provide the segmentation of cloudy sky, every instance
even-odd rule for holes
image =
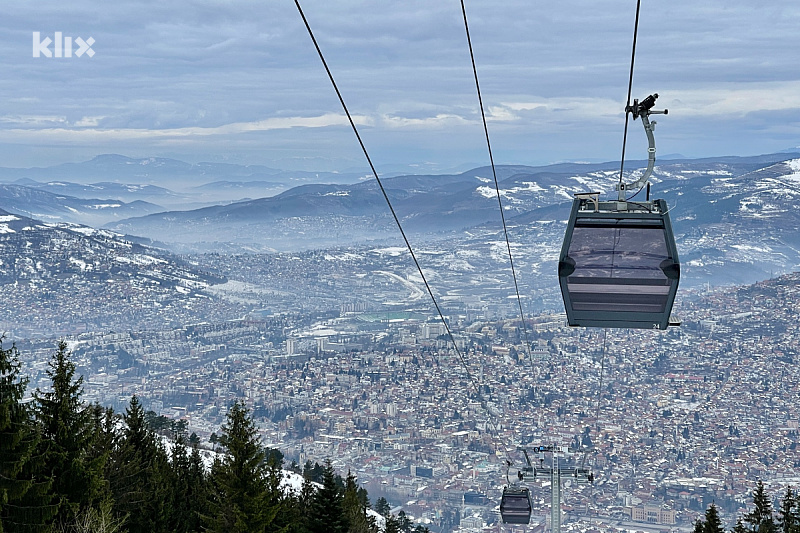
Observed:
[[[281,168],[340,170],[365,167],[363,158],[292,0],[240,1],[45,1],[7,4],[0,22],[0,166],[44,166],[113,152],[133,157],[163,156],[185,160],[264,164]],[[619,160],[636,0],[466,0],[466,5],[496,162],[537,165],[560,161]],[[634,98],[660,92],[658,106],[670,108],[668,117],[658,117],[658,153],[696,157],[769,153],[800,146],[800,5],[794,0],[643,0],[634,81]],[[455,0],[302,0],[303,7],[371,155],[380,169],[443,170],[488,162],[459,1]],[[74,40],[94,38],[93,57],[34,57],[33,31],[54,40],[56,31]],[[646,158],[644,134],[638,122],[630,129],[628,156]]]

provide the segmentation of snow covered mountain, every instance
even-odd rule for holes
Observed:
[[[97,329],[134,329],[146,327],[164,327],[166,317],[175,316],[176,324],[197,321],[208,314],[206,307],[211,298],[205,292],[207,288],[225,280],[171,255],[124,240],[119,234],[74,224],[49,224],[0,210],[0,284],[3,288],[3,311],[0,315],[0,332],[14,329],[31,335],[75,332],[51,329],[67,323],[78,330]],[[214,313],[237,314],[222,304],[215,307]]]
[[[684,280],[689,283],[746,283],[800,267],[800,240],[797,210],[792,208],[800,192],[800,154],[777,154],[746,158],[728,157],[697,160],[670,160],[659,163],[654,174],[652,196],[667,199],[684,268]],[[119,232],[147,237],[178,250],[227,252],[319,249],[334,246],[384,245],[397,243],[398,231],[375,180],[349,185],[304,185],[271,197],[196,210],[161,213],[116,222],[107,226]],[[490,168],[479,168],[457,175],[392,177],[384,180],[386,191],[405,230],[419,243],[443,240],[476,247],[475,235],[495,234],[500,225],[496,192]],[[536,265],[555,260],[573,193],[597,190],[611,197],[619,172],[617,163],[598,164],[565,164],[542,168],[503,165],[497,168],[501,197],[507,222],[512,226],[523,257],[535,242]],[[635,162],[627,164],[631,175],[642,171]]]
[[[98,227],[110,222],[134,216],[141,216],[165,210],[162,207],[142,200],[135,200],[129,203],[115,199],[80,198],[49,192],[40,188],[11,184],[0,184],[0,207],[9,211],[34,218],[54,222],[70,222]]]

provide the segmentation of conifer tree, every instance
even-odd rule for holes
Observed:
[[[703,533],[724,533],[725,531],[722,525],[720,517],[716,506],[713,502],[707,509],[705,513],[705,520],[703,526]]]
[[[171,492],[172,502],[171,525],[170,530],[178,533],[200,531],[201,527],[200,513],[203,509],[207,495],[205,478],[202,465],[202,460],[196,447],[192,448],[191,455],[188,451],[185,438],[179,433],[171,451],[172,488]]]
[[[399,522],[397,518],[393,515],[389,514],[390,515],[385,516],[386,524],[384,533],[401,533]]]
[[[412,523],[410,519],[406,515],[405,511],[401,510],[398,514],[396,519],[397,521],[398,529],[403,533],[410,533]]]
[[[381,516],[388,517],[391,511],[391,507],[385,497],[379,497],[375,505],[375,511],[379,513]]]
[[[779,511],[778,528],[781,533],[796,533],[800,532],[800,495],[789,486],[781,502]]]
[[[738,518],[735,526],[732,530],[732,533],[748,533],[747,529],[744,525],[741,518]]]
[[[349,471],[347,475],[342,503],[345,518],[348,524],[348,533],[369,533],[375,530],[374,520],[366,514],[367,505],[362,494],[359,489],[354,475]]]
[[[35,473],[37,465],[41,465],[41,458],[37,454],[39,435],[26,406],[22,403],[28,380],[20,376],[20,365],[16,346],[4,350],[0,339],[0,533],[12,531],[45,531],[58,508],[50,503],[51,497],[49,493],[50,485],[49,479],[37,479]]]
[[[110,484],[118,516],[127,517],[125,527],[131,533],[157,533],[161,531],[169,531],[169,523],[171,507],[169,468],[166,452],[146,422],[144,410],[138,398],[134,395],[122,418],[125,423],[120,443],[112,459],[113,470],[110,476]]]
[[[283,489],[281,485],[283,480],[283,455],[279,450],[271,449],[265,450],[266,458],[266,479],[267,495],[268,499],[277,511],[275,518],[268,528],[272,531],[286,532],[290,528],[294,526],[295,518],[293,511],[297,509],[297,498],[293,495]]]
[[[202,517],[206,531],[222,533],[256,533],[269,531],[279,509],[278,505],[270,500],[267,484],[267,476],[264,452],[260,445],[257,430],[244,404],[237,402],[232,405],[228,413],[226,423],[222,428],[219,442],[226,452],[223,458],[216,459],[211,469],[209,483],[209,497],[207,511]]]
[[[753,501],[754,507],[752,511],[744,516],[744,521],[750,525],[750,530],[755,533],[777,533],[777,527],[773,519],[773,514],[772,503],[769,497],[765,492],[763,483],[760,479],[753,494]]]
[[[343,502],[343,495],[336,481],[335,472],[329,460],[323,468],[322,485],[316,492],[312,500],[311,513],[309,521],[309,532],[314,533],[346,533],[348,526],[344,515]]]
[[[103,456],[92,456],[91,451],[94,445],[95,429],[90,410],[81,402],[83,376],[75,377],[76,368],[67,349],[66,343],[62,340],[48,365],[47,374],[51,381],[51,389],[45,393],[38,389],[34,392],[35,406],[35,416],[43,436],[40,447],[47,474],[52,481],[52,489],[58,509],[55,522],[63,526],[73,524],[78,513],[100,503],[104,498],[102,474],[105,460]]]
[[[317,489],[313,481],[308,477],[304,477],[300,492],[293,501],[293,525],[292,530],[297,532],[306,533],[309,531],[314,496]]]

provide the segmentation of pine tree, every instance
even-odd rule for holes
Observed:
[[[336,481],[336,476],[330,461],[326,461],[323,468],[322,485],[316,492],[312,500],[311,515],[309,522],[309,532],[314,533],[346,533],[348,525],[344,516],[342,491]]]
[[[397,518],[393,515],[389,514],[390,515],[385,516],[386,524],[384,533],[401,533],[399,522]]]
[[[405,511],[401,510],[397,516],[397,522],[399,530],[403,533],[410,533],[412,528],[411,529],[412,524],[411,520],[406,515]]]
[[[265,450],[266,458],[266,478],[267,496],[270,504],[276,508],[276,513],[275,518],[270,525],[268,531],[277,531],[284,533],[295,525],[296,517],[294,513],[297,509],[297,499],[294,495],[290,494],[282,488],[283,474],[283,455],[279,450],[271,449]]]
[[[765,492],[763,483],[760,479],[753,494],[753,501],[754,507],[752,511],[744,516],[744,521],[750,525],[750,528],[753,533],[777,533],[777,527],[773,519],[772,510],[772,502]]]
[[[177,533],[200,531],[201,527],[200,513],[204,506],[207,496],[206,481],[202,467],[202,462],[196,447],[193,447],[190,455],[187,448],[185,439],[182,434],[178,434],[171,453],[172,484],[171,488],[172,504],[171,525],[170,530]]]
[[[732,530],[732,533],[748,533],[747,529],[744,525],[741,518],[738,518],[735,526]]]
[[[357,484],[355,476],[349,471],[346,479],[342,504],[345,517],[348,527],[348,533],[369,533],[375,530],[374,520],[367,515],[367,501],[365,501],[366,495],[362,493]]]
[[[260,445],[257,430],[244,404],[237,402],[229,410],[226,423],[222,428],[219,442],[226,451],[224,456],[215,460],[210,472],[209,495],[207,513],[202,517],[206,531],[224,533],[268,532],[279,509],[278,505],[270,501],[264,452]]]
[[[48,479],[40,480],[35,474],[37,464],[41,464],[41,458],[37,456],[37,448],[40,438],[29,411],[22,402],[27,385],[28,379],[20,377],[20,366],[17,349],[14,345],[9,349],[3,349],[0,337],[0,533],[7,531],[45,531],[57,510],[56,506],[50,504],[51,497],[49,493],[50,483]]]
[[[697,518],[694,524],[693,531],[693,533],[704,533],[705,526],[705,522],[701,518]]]
[[[379,497],[375,505],[375,511],[381,515],[381,516],[388,517],[391,511],[391,507],[388,502],[384,497]]]
[[[315,485],[310,478],[303,478],[303,482],[300,489],[299,493],[292,494],[285,503],[282,513],[286,515],[286,518],[290,525],[287,532],[294,533],[308,533],[312,510],[312,502],[317,489]]]
[[[124,427],[118,447],[111,458],[112,468],[109,477],[117,515],[126,518],[125,528],[131,533],[156,533],[162,531],[169,531],[169,520],[171,511],[170,474],[166,452],[145,420],[144,410],[138,398],[134,394],[123,417]]]
[[[705,521],[703,525],[703,533],[725,533],[716,505],[713,502],[707,509],[705,513]]]
[[[786,488],[786,493],[781,501],[781,505],[779,511],[779,515],[778,526],[780,533],[797,533],[800,529],[800,495],[790,487]]]
[[[52,481],[52,489],[59,507],[56,517],[56,523],[65,526],[73,524],[78,513],[98,504],[104,499],[103,480],[104,456],[92,456],[91,451],[94,445],[95,429],[90,410],[84,406],[80,398],[83,392],[83,376],[75,378],[75,365],[70,359],[71,353],[67,351],[67,344],[62,340],[48,365],[47,374],[52,383],[51,391],[45,392],[37,389],[34,394],[36,419],[41,429],[42,439],[40,447],[47,473]]]

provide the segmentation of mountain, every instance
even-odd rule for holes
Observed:
[[[184,196],[166,188],[153,185],[112,182],[99,182],[88,184],[84,184],[65,181],[54,181],[40,182],[27,178],[22,178],[13,182],[12,184],[46,191],[54,194],[72,196],[76,198],[88,199],[100,196],[126,202],[141,201],[160,203],[167,199],[167,204],[172,204]]]
[[[668,199],[683,255],[700,270],[715,262],[714,256],[733,258],[734,262],[754,260],[754,250],[768,244],[770,256],[761,266],[782,271],[797,264],[794,243],[795,214],[790,205],[794,182],[790,162],[800,154],[773,154],[764,156],[666,160],[657,166],[653,179],[653,196]],[[242,251],[299,250],[329,247],[394,242],[398,230],[374,179],[349,185],[303,185],[271,197],[188,211],[161,213],[115,222],[107,226],[114,231],[151,238],[181,251]],[[404,229],[418,240],[467,237],[471,228],[499,227],[498,202],[490,167],[483,167],[459,174],[389,177],[382,182]],[[509,223],[518,227],[537,221],[566,221],[573,193],[596,189],[610,196],[618,179],[618,163],[596,164],[565,163],[546,167],[497,166],[504,212]],[[785,195],[786,201],[771,202],[769,190]],[[726,243],[725,239],[734,235],[746,238],[749,242]],[[530,235],[531,242],[542,242],[544,235]],[[732,245],[755,247],[738,253]],[[642,162],[628,162],[628,169],[637,168]]]
[[[0,168],[0,182],[12,182],[25,179],[40,182],[65,181],[81,184],[116,182],[164,186],[170,188],[183,189],[219,181],[263,181],[288,187],[302,183],[315,182],[353,182],[358,180],[363,173],[352,172],[348,173],[293,171],[286,171],[259,165],[245,165],[203,162],[194,164],[170,158],[132,158],[116,154],[103,154],[85,162],[61,164],[49,167],[37,168]]]
[[[130,242],[111,232],[74,224],[50,224],[0,210],[0,283],[3,287],[3,312],[0,316],[0,331],[16,330],[18,336],[62,334],[101,329],[132,330],[150,327],[163,327],[165,322],[184,323],[198,322],[210,316],[235,317],[240,311],[225,303],[216,303],[205,291],[212,285],[225,282],[225,278],[215,275],[166,253]],[[62,330],[63,324],[71,324],[70,330]]]
[[[163,207],[138,199],[128,203],[116,199],[78,198],[64,194],[56,194],[40,188],[11,184],[0,184],[0,207],[10,212],[50,221],[78,223],[98,227],[112,221],[164,211]]]

